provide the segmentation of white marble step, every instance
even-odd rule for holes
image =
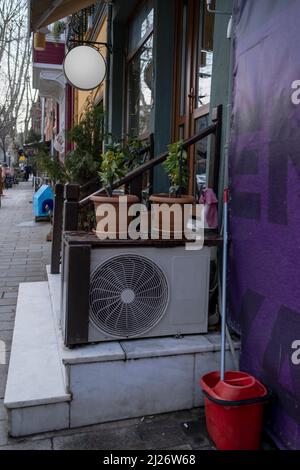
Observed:
[[[70,395],[66,393],[60,356],[58,350],[54,321],[49,321],[52,316],[52,309],[49,292],[48,282],[20,283],[11,355],[4,401],[6,408],[11,409],[65,402],[70,400]]]
[[[59,330],[60,320],[60,313],[61,291],[61,275],[59,274],[51,274],[51,272],[50,265],[47,265],[46,268],[48,280],[49,289],[50,297],[52,305],[52,309],[54,316],[56,329]]]

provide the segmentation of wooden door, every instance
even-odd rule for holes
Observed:
[[[173,137],[174,141],[189,138],[208,125],[208,119],[211,85],[213,48],[214,15],[207,12],[205,0],[177,0],[177,20],[176,43],[176,52],[174,74],[175,101],[174,106]],[[205,180],[207,148],[207,138],[189,150],[189,193],[194,194],[197,188],[196,179],[200,182]]]

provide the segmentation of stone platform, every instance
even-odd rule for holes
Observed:
[[[60,299],[60,275],[50,275],[48,270],[48,281],[20,284],[10,363],[4,402],[8,412],[10,436],[22,436],[107,422],[199,407],[203,404],[203,397],[198,384],[200,377],[206,372],[218,369],[220,358],[220,335],[215,333],[203,335],[191,335],[178,339],[173,337],[119,341],[82,346],[71,350],[64,347],[58,323]],[[227,367],[232,368],[231,352],[227,352]],[[239,343],[235,343],[235,347],[239,350]]]

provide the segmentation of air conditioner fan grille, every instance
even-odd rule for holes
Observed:
[[[168,305],[168,285],[165,275],[158,265],[146,257],[133,254],[124,254],[109,259],[95,269],[91,276],[90,289],[90,319],[97,328],[106,334],[117,337],[131,337],[140,335],[145,333],[155,326],[162,318]]]

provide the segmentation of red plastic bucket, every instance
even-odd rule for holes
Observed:
[[[212,372],[203,376],[200,382],[200,384],[205,396],[205,409],[207,430],[211,438],[219,450],[257,450],[260,446],[264,404],[269,401],[271,395],[265,386],[252,376],[244,372],[228,371],[225,374],[225,380],[221,382],[219,372]]]

